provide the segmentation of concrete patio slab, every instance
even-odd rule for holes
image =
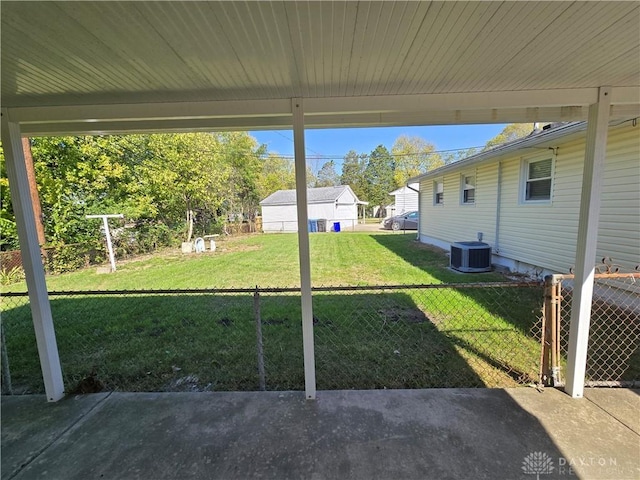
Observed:
[[[92,410],[110,394],[101,392],[100,394],[72,397],[56,403],[47,403],[45,395],[13,396],[3,396],[1,403],[2,422],[1,437],[1,466],[2,478],[10,478],[26,465],[41,454],[82,418]]]
[[[584,397],[592,402],[626,425],[636,433],[640,435],[640,389],[621,389],[615,388],[611,389],[603,388],[587,388],[584,393]]]
[[[600,478],[640,478],[640,435],[589,399],[573,400],[558,390],[507,389],[483,389],[381,390],[363,391],[320,391],[316,401],[305,401],[303,392],[165,393],[113,393],[107,396],[91,395],[66,399],[59,406],[22,398],[2,400],[3,479],[209,479],[302,479],[535,479],[538,472],[541,479]],[[25,448],[20,464],[17,447],[38,429],[41,417],[67,419],[69,427],[56,429],[58,437],[33,458],[32,448]],[[5,468],[5,437],[12,440],[11,463],[24,466],[15,472]],[[95,407],[73,418],[63,413],[91,403]],[[554,469],[543,472],[543,461]],[[33,415],[23,415],[30,408]]]

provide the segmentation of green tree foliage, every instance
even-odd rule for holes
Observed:
[[[447,165],[458,161],[468,157],[474,155],[479,152],[479,149],[472,147],[471,148],[459,150],[452,151],[441,154],[441,158],[443,162],[443,164]]]
[[[259,192],[259,185],[262,167],[262,157],[266,150],[266,146],[259,146],[254,138],[245,132],[226,132],[217,135],[220,143],[221,152],[229,163],[231,167],[231,174],[225,197],[224,210],[235,218],[246,217],[253,219],[257,213],[261,198]]]
[[[352,150],[351,150],[344,157],[342,165],[342,172],[340,178],[340,185],[349,185],[359,199],[366,200],[367,191],[366,190],[366,182],[364,173],[367,165],[367,156],[364,154],[359,154]]]
[[[257,183],[257,190],[260,200],[279,190],[295,189],[295,176],[294,161],[283,158],[275,154],[271,154],[261,160],[261,174]]]
[[[231,178],[231,165],[223,159],[222,149],[216,136],[206,133],[196,134],[155,134],[150,136],[148,145],[151,155],[142,165],[140,179],[144,191],[151,195],[160,217],[165,224],[175,225],[178,218],[182,218],[184,227],[183,232],[185,241],[191,241],[197,216],[200,227],[205,227],[215,220],[217,212],[222,208],[224,199],[220,191],[226,191]]]
[[[124,213],[127,226],[126,241],[135,243],[143,250],[171,241],[175,232],[181,232],[186,239],[193,230],[200,234],[211,233],[219,219],[225,219],[229,213],[255,213],[258,207],[263,147],[259,147],[254,139],[246,133],[183,134],[108,136],[49,137],[32,139],[32,150],[48,246],[78,243],[99,245],[101,241],[96,223],[86,220],[85,214]],[[17,247],[14,219],[3,161],[0,179],[2,201],[0,219],[3,235],[1,246],[5,249]]]
[[[396,185],[394,180],[395,160],[385,146],[379,145],[370,153],[367,165],[364,171],[364,178],[366,182],[366,200],[369,201],[371,206],[379,206],[381,209],[391,201],[389,193],[395,189]]]
[[[527,136],[534,130],[534,123],[525,123],[523,124],[508,124],[499,134],[488,141],[483,150],[487,150],[511,141]]]
[[[340,177],[337,173],[335,169],[335,164],[333,160],[324,163],[318,172],[315,184],[316,187],[323,187],[336,186],[340,184]]]
[[[106,213],[122,213],[128,209],[139,209],[139,203],[129,188],[133,183],[131,159],[123,154],[125,140],[122,136],[86,137],[52,137],[36,138],[32,140],[32,151],[44,221],[45,233],[48,243],[53,244],[88,242],[94,241],[96,236],[96,226],[84,218],[85,214]]]
[[[3,151],[0,143],[0,233],[0,250],[9,250],[19,248],[16,224],[12,206],[9,185],[7,177]]]
[[[418,137],[412,137],[401,134],[396,140],[392,148],[392,153],[395,163],[394,176],[395,186],[398,187],[405,185],[408,179],[416,176],[444,165],[443,161],[439,154],[435,153],[435,146]]]

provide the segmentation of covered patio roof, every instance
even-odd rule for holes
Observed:
[[[640,2],[398,2],[362,1],[336,2],[233,1],[189,2],[21,2],[4,0],[1,4],[1,71],[2,139],[48,400],[58,400],[64,392],[29,191],[20,136],[138,132],[294,128],[299,226],[307,224],[304,128],[589,120],[576,270],[575,317],[572,322],[568,385],[571,395],[581,397],[591,297],[589,279],[592,274],[599,208],[599,172],[603,165],[608,120],[640,116]],[[308,232],[299,232],[306,398],[316,398]]]
[[[640,7],[638,2],[288,2],[277,1],[187,2],[26,2],[2,1],[2,107],[13,109],[11,119],[20,123],[23,134],[90,133],[173,130],[292,128],[291,98],[304,98],[305,127],[483,123],[586,119],[588,105],[596,102],[598,86],[612,86],[611,115],[625,117],[637,115],[640,101]]]

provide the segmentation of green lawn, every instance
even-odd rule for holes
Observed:
[[[47,276],[48,288],[53,291],[144,289],[174,289],[240,287],[283,287],[300,286],[298,260],[297,234],[258,234],[249,236],[229,238],[219,241],[216,252],[184,255],[176,249],[141,258],[118,263],[114,274],[98,274],[95,267],[64,274]],[[312,280],[314,286],[337,285],[424,284],[422,283],[500,281],[503,277],[494,273],[469,275],[459,274],[448,270],[448,260],[441,252],[415,242],[415,234],[365,233],[342,232],[338,234],[314,234],[310,236]],[[24,284],[14,284],[9,287],[3,287],[3,291],[24,291]]]
[[[508,386],[529,382],[535,377],[539,351],[538,341],[528,333],[539,315],[541,288],[475,288],[471,286],[458,288],[340,291],[314,293],[315,339],[318,388],[398,388],[474,386]],[[254,300],[251,293],[210,294],[54,296],[51,302],[67,389],[83,389],[88,379],[98,379],[107,389],[143,391],[174,390],[250,390],[258,388]],[[97,274],[94,268],[46,278],[50,291],[219,288],[226,287],[282,287],[299,285],[296,235],[282,234],[230,238],[220,241],[216,253],[184,255],[169,251],[119,264],[114,274]],[[313,286],[469,283],[505,281],[501,274],[458,274],[447,269],[447,257],[441,252],[416,243],[414,234],[361,233],[311,234],[312,276]],[[259,300],[268,390],[304,388],[299,293],[262,293]],[[3,320],[13,381],[18,391],[41,391],[34,337],[25,298],[2,297]],[[24,285],[12,285],[10,291],[23,291]]]

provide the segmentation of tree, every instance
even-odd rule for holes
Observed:
[[[0,233],[0,250],[10,250],[19,248],[17,230],[12,205],[3,151],[0,143]]]
[[[145,203],[137,196],[136,183],[134,179],[132,157],[125,154],[127,141],[121,136],[80,136],[76,137],[45,137],[32,139],[32,150],[44,221],[45,233],[48,243],[58,244],[88,242],[95,241],[95,226],[86,221],[85,215],[91,213],[130,213],[139,211]]]
[[[320,170],[318,171],[317,178],[315,184],[316,187],[322,187],[335,186],[339,185],[340,181],[340,177],[337,173],[335,169],[335,164],[333,160],[329,160],[331,161],[324,163]]]
[[[379,145],[369,156],[368,162],[364,172],[364,178],[366,182],[366,197],[372,206],[379,206],[381,213],[387,203],[390,201],[389,193],[395,189],[394,172],[394,160],[385,146]]]
[[[248,133],[227,132],[223,133],[171,134],[112,136],[40,137],[31,141],[39,194],[41,200],[47,243],[55,245],[74,243],[95,244],[97,240],[95,224],[86,221],[85,214],[124,213],[128,226],[127,243],[137,251],[144,251],[173,241],[179,229],[189,240],[197,230],[208,234],[218,221],[225,221],[228,213],[252,214],[256,213],[265,174],[262,157],[264,150]],[[1,202],[0,223],[3,233],[0,248],[16,248],[15,221],[9,195],[9,188],[3,163],[0,169]],[[289,162],[285,172],[277,172],[278,181],[286,183],[286,188],[294,188],[293,163]]]
[[[220,153],[224,156],[223,161],[228,162],[231,168],[224,207],[227,215],[229,214],[253,217],[257,211],[259,202],[261,199],[258,190],[258,184],[262,171],[261,158],[266,149],[265,145],[258,147],[256,140],[245,132],[226,132],[215,135],[219,142]]]
[[[257,189],[260,200],[279,190],[295,189],[295,172],[293,160],[286,159],[274,154],[270,154],[261,160],[261,174],[257,184]]]
[[[477,148],[473,147],[467,149],[461,149],[453,151],[443,153],[441,156],[444,165],[451,164],[468,157],[474,155],[480,151]]]
[[[483,149],[487,150],[503,144],[526,136],[533,132],[534,127],[534,123],[527,123],[523,124],[508,124],[499,134],[488,141]]]
[[[340,185],[349,185],[358,198],[362,200],[366,198],[366,183],[364,174],[367,163],[367,156],[363,154],[357,154],[354,150],[350,150],[344,157],[342,165],[342,172],[340,178]]]
[[[186,241],[190,241],[193,234],[196,214],[200,216],[200,224],[205,230],[209,220],[217,218],[217,213],[223,205],[230,181],[232,167],[225,157],[219,138],[209,133],[191,133],[187,134],[152,134],[149,139],[149,146],[152,156],[143,163],[141,170],[141,181],[153,198],[159,214],[165,223],[171,225],[181,216],[184,220]]]
[[[435,146],[418,137],[411,137],[404,135],[400,135],[396,140],[392,148],[392,153],[395,163],[394,176],[395,186],[400,187],[406,184],[407,180],[420,174],[439,167],[445,165],[439,154],[435,153]]]

